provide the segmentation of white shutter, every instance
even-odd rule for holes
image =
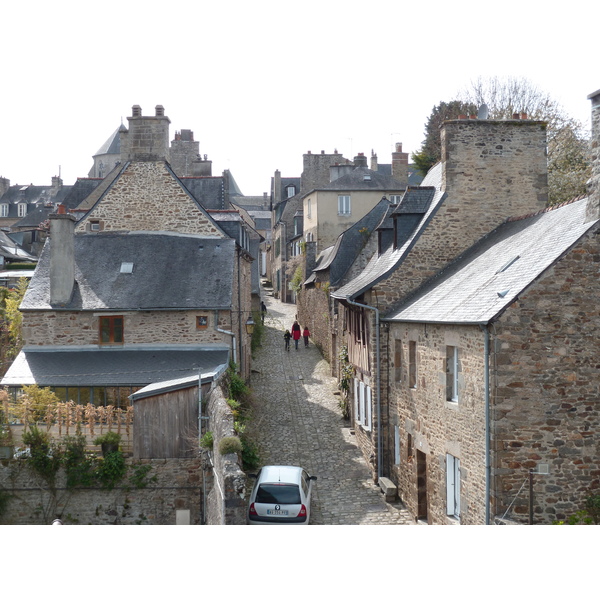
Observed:
[[[358,388],[358,381],[355,377],[353,380],[354,386],[354,417],[355,421],[359,421],[359,409]]]
[[[455,460],[453,456],[447,453],[446,458],[446,474],[447,508],[447,515],[454,516],[454,505],[455,489],[454,480],[455,466],[454,464]]]
[[[454,515],[459,518],[460,514],[460,460],[456,458],[454,460],[454,483],[455,481],[454,489]]]
[[[364,425],[365,421],[365,386],[364,382],[360,381],[359,386],[359,423]]]
[[[366,386],[366,407],[365,427],[371,430],[372,424],[372,407],[371,403],[372,397],[371,390],[370,386]]]

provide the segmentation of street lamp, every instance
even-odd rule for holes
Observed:
[[[252,316],[249,316],[249,317],[245,324],[246,330],[248,335],[252,335],[254,330],[255,324],[255,323],[252,318]]]

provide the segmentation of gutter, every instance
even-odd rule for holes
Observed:
[[[368,305],[358,303],[348,298],[344,298],[348,303],[355,306],[375,311],[376,327],[375,325],[376,335],[376,365],[377,377],[376,400],[377,430],[377,475],[378,481],[382,476],[382,454],[381,431],[381,396],[380,392],[381,386],[380,349],[380,335],[379,326],[380,322],[379,315],[379,309]]]

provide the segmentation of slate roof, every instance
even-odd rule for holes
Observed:
[[[197,236],[143,232],[108,232],[97,234],[80,234],[75,236],[76,285],[71,302],[66,306],[50,307],[49,263],[52,239],[48,239],[41,255],[37,269],[21,305],[21,310],[46,310],[50,309],[79,310],[158,310],[220,309],[229,310],[232,304],[233,271],[235,247],[235,240],[226,238],[204,238]],[[133,273],[119,273],[123,262],[134,264]]]
[[[365,238],[361,231],[366,228],[371,235],[378,226],[390,206],[390,202],[383,198],[373,209],[351,227],[339,235],[335,245],[319,254],[320,259],[314,270],[315,272],[329,270],[329,282],[331,286],[337,286],[348,271],[364,246]]]
[[[399,242],[396,249],[391,246],[380,255],[375,254],[363,271],[353,280],[330,294],[337,299],[354,299],[385,278],[398,267],[410,251],[416,240],[424,230],[429,220],[443,200],[445,196],[441,189],[442,165],[439,163],[431,168],[423,182],[424,187],[434,187],[433,196],[426,207],[418,189],[409,188],[405,195],[413,210],[420,206],[421,212],[399,214],[398,221],[399,228],[398,235]],[[421,203],[412,201],[411,196],[411,195],[418,192]],[[399,207],[404,201],[404,196],[401,203],[395,210],[403,210]]]
[[[349,173],[345,174],[326,185],[315,189],[318,191],[350,191],[361,190],[404,191],[406,186],[384,173],[372,170],[365,167],[356,167]],[[310,190],[303,194],[304,197],[316,190]]]
[[[228,363],[229,351],[225,346],[168,346],[136,346],[135,350],[125,346],[120,348],[74,347],[26,347],[19,354],[2,380],[1,385],[16,386],[36,384],[42,386],[141,386],[186,377],[195,377],[197,381],[199,372],[215,372]]]
[[[550,267],[593,226],[595,222],[584,223],[587,201],[583,199],[578,201],[542,212],[525,218],[512,220],[503,224],[481,240],[419,289],[398,308],[387,314],[384,320],[439,323],[464,323],[483,324],[488,323],[500,314],[530,285]]]
[[[5,233],[0,230],[0,255],[11,261],[22,262],[35,262],[37,258],[24,250]]]
[[[183,177],[179,179],[196,200],[206,209],[219,210],[223,210],[228,208],[225,204],[224,186],[222,177]]]
[[[122,123],[111,135],[99,149],[94,155],[95,156],[110,154],[120,154],[120,131],[127,131],[126,127]]]
[[[8,214],[6,218],[18,218],[18,205],[21,203],[27,203],[27,213],[33,212],[37,208],[51,203],[56,204],[62,203],[69,192],[72,186],[64,186],[53,196],[51,195],[53,190],[52,186],[22,185],[12,185],[0,198],[0,204],[8,204]]]

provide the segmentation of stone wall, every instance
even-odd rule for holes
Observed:
[[[495,465],[495,493],[499,514],[514,500],[512,517],[528,519],[528,497],[516,493],[530,469],[537,470],[538,465],[548,465],[549,475],[535,475],[535,520],[546,523],[568,516],[582,508],[586,497],[600,491],[600,392],[598,374],[598,358],[600,354],[600,305],[591,299],[600,299],[600,281],[597,274],[600,261],[599,229],[598,225],[539,280],[521,295],[502,316],[495,327],[493,365],[494,371],[493,448],[498,460]]]
[[[329,324],[330,320],[329,307],[329,296],[325,289],[312,286],[302,289],[297,298],[298,320],[302,328],[308,326],[311,336],[311,340],[321,351],[325,359],[330,363],[334,362],[338,358],[332,355],[332,338]]]
[[[400,497],[413,515],[417,515],[417,450],[426,455],[428,515],[430,523],[441,524],[452,522],[446,515],[446,453],[451,454],[460,460],[461,478],[461,524],[485,524],[485,435],[484,370],[484,336],[479,327],[463,327],[423,325],[390,324],[390,351],[383,358],[383,370],[389,373],[390,406],[386,445],[388,458],[394,456],[395,427],[399,427],[400,451],[400,463],[391,465],[392,478],[397,483]],[[459,347],[459,379],[458,402],[446,401],[446,346]],[[413,389],[408,386],[409,341],[417,343],[417,386]]]
[[[76,227],[76,233],[85,232],[89,219],[98,220],[103,231],[163,231],[193,234],[200,234],[211,237],[224,237],[188,193],[167,168],[165,162],[132,162],[99,202]]]
[[[220,311],[218,325],[215,324],[215,313],[204,311],[158,311],[124,312],[124,339],[126,344],[159,344],[172,343],[196,345],[201,344],[218,344],[231,345],[230,337],[216,331],[216,327],[227,330],[232,326],[228,313]],[[35,311],[27,313],[23,323],[23,337],[26,345],[48,345],[53,344],[71,346],[99,344],[99,316],[90,312],[68,312]],[[197,329],[196,316],[207,315],[209,325],[204,329]]]
[[[27,525],[49,524],[58,517],[67,525],[129,525],[138,524],[175,525],[178,520],[182,523],[200,524],[202,517],[202,498],[204,483],[200,458],[193,459],[126,460],[130,468],[126,479],[112,490],[97,488],[69,491],[65,485],[64,473],[58,474],[56,495],[40,488],[40,482],[25,466],[25,460],[0,460],[0,490],[10,495],[7,512],[0,522],[4,524]],[[156,477],[156,482],[150,481],[145,489],[137,489],[127,478],[132,472],[133,465],[150,465],[149,478]]]
[[[241,468],[239,457],[235,454],[221,455],[218,450],[221,439],[235,435],[234,426],[234,419],[223,392],[220,387],[216,387],[209,396],[207,406],[207,413],[209,418],[207,430],[213,433],[214,445],[213,450],[209,454],[209,462],[213,465],[214,485],[207,497],[207,525],[241,525],[246,523],[246,501],[245,501],[247,478]]]

